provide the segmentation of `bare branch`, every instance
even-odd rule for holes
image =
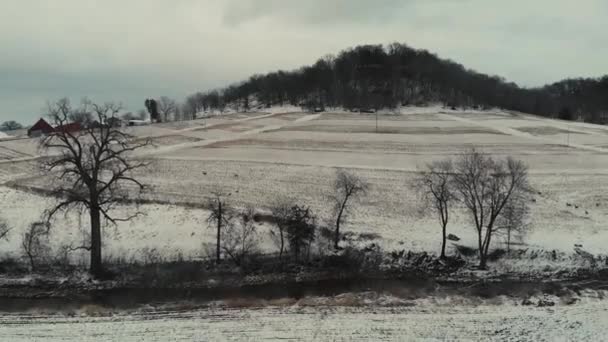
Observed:
[[[48,150],[53,150],[52,156],[42,162],[46,171],[57,177],[57,187],[53,192],[60,201],[47,212],[49,221],[59,211],[67,212],[76,208],[88,210],[91,218],[91,272],[99,272],[101,263],[101,246],[100,217],[113,224],[133,219],[142,213],[138,213],[120,218],[114,217],[111,212],[115,205],[122,202],[130,195],[126,190],[131,185],[136,185],[140,195],[146,186],[136,178],[134,172],[139,169],[147,167],[149,163],[132,159],[133,152],[147,145],[148,141],[141,143],[133,143],[132,137],[124,133],[120,129],[108,124],[108,119],[116,117],[123,106],[112,103],[98,104],[83,100],[83,108],[79,108],[79,113],[85,112],[93,114],[99,125],[90,125],[77,132],[63,127],[77,114],[65,98],[53,104],[49,104],[49,115],[59,128],[42,140],[42,147]]]
[[[333,187],[333,194],[330,196],[334,203],[335,230],[334,246],[337,250],[340,237],[340,225],[345,219],[349,212],[350,206],[349,201],[356,200],[367,193],[369,186],[365,181],[357,176],[340,168],[337,172]]]
[[[477,231],[480,260],[480,267],[485,268],[488,253],[493,234],[496,230],[500,228],[497,222],[504,208],[512,199],[527,196],[530,191],[527,168],[523,162],[508,158],[504,160],[495,160],[488,156],[473,150],[460,156],[456,164],[456,169],[454,175],[454,185],[460,199],[472,216]]]

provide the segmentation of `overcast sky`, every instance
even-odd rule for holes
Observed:
[[[257,73],[293,68],[312,63],[319,57],[359,44],[401,42],[416,48],[423,48],[482,72],[500,75],[521,85],[534,86],[573,76],[593,77],[608,73],[608,0],[516,0],[506,1],[482,0],[123,0],[0,0],[0,121],[14,119],[27,124],[41,115],[46,101],[68,96],[76,102],[85,95],[96,101],[117,100],[133,111],[143,108],[144,98],[168,95],[181,99],[192,92],[223,86]]]

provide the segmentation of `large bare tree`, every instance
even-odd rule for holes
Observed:
[[[452,160],[444,160],[442,161],[437,161],[427,165],[427,169],[423,172],[417,180],[417,187],[424,200],[425,205],[429,205],[437,214],[441,224],[442,232],[441,258],[445,260],[446,254],[445,252],[446,248],[447,227],[449,220],[450,209],[456,197],[452,179],[454,171]]]
[[[162,115],[164,122],[168,122],[171,116],[175,116],[177,112],[178,108],[176,101],[166,96],[161,96],[158,102],[158,110],[161,115]]]
[[[477,232],[480,263],[478,267],[485,269],[487,265],[487,258],[493,234],[498,228],[496,223],[504,209],[511,199],[517,197],[525,197],[531,190],[528,180],[527,166],[522,162],[509,157],[504,160],[496,160],[485,154],[473,150],[461,155],[455,163],[454,181],[455,187],[460,199],[471,215]]]
[[[342,169],[338,169],[333,186],[333,193],[331,196],[334,206],[333,208],[335,220],[334,248],[338,249],[340,234],[340,227],[343,220],[345,220],[351,208],[352,204],[351,202],[358,199],[367,192],[368,184],[363,180],[357,176]]]
[[[57,177],[54,193],[59,200],[57,204],[48,211],[49,221],[59,212],[78,209],[87,211],[90,217],[90,244],[80,248],[90,251],[90,273],[95,277],[103,276],[102,257],[102,238],[101,231],[102,217],[109,223],[115,224],[120,221],[127,221],[138,215],[140,211],[125,217],[117,217],[111,213],[116,205],[140,193],[144,189],[144,185],[134,177],[134,171],[146,167],[147,163],[133,158],[133,152],[149,144],[149,141],[135,142],[119,129],[106,124],[110,118],[114,118],[121,109],[120,105],[109,103],[101,105],[90,103],[92,116],[101,124],[76,131],[65,128],[75,110],[71,106],[69,100],[62,99],[48,106],[49,115],[57,127],[54,132],[42,139],[41,146],[52,156],[42,162],[45,170]]]

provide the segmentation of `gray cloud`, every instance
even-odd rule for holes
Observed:
[[[365,0],[335,0],[331,1],[323,0],[293,1],[277,0],[230,0],[227,6],[224,15],[225,22],[231,25],[239,25],[260,19],[271,18],[278,19],[284,23],[304,25],[324,25],[347,24],[356,25],[376,23],[395,19],[398,12],[409,2],[402,0],[384,0],[380,2]]]
[[[319,57],[357,44],[403,42],[414,47],[427,49],[482,72],[497,74],[524,85],[538,85],[571,76],[595,76],[605,73],[608,48],[606,44],[605,19],[608,15],[608,3],[603,0],[535,0],[490,1],[484,0],[332,0],[181,0],[167,1],[129,0],[0,1],[0,104],[0,121],[12,118],[26,122],[40,113],[45,101],[68,95],[75,100],[84,95],[103,101],[111,99],[124,102],[131,110],[137,110],[145,97],[165,95],[182,97],[192,92],[225,85],[253,74],[280,69],[290,69],[313,62]]]

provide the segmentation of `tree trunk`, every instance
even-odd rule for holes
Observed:
[[[482,252],[480,252],[480,260],[479,269],[485,270],[487,266],[486,255]]]
[[[334,249],[338,250],[339,246],[340,228],[340,224],[342,212],[341,210],[340,213],[338,215],[336,222],[336,228],[334,240]]]
[[[284,250],[284,233],[282,228],[279,229],[280,233],[280,252],[279,257],[282,261],[282,257]]]
[[[103,272],[102,263],[101,240],[101,232],[100,213],[100,209],[93,204],[90,209],[91,229],[91,235],[90,258],[90,272],[93,277],[97,278],[101,277]]]
[[[482,240],[483,228],[482,228],[478,230],[478,250],[480,262],[479,267],[481,269],[485,269],[486,267],[486,262],[484,252],[484,246],[482,242]]]
[[[219,201],[218,206],[218,212],[217,229],[216,240],[217,238],[216,245],[216,264],[220,264],[220,248],[221,234],[221,230],[222,214],[223,216],[222,209],[222,205],[221,201]]]
[[[487,267],[487,257],[491,240],[492,229],[493,228],[490,227],[486,228],[486,235],[484,241],[484,243],[480,245],[480,263],[479,268],[482,269],[486,269]]]
[[[340,230],[341,217],[342,217],[346,204],[348,200],[348,196],[347,196],[342,203],[342,204],[338,213],[336,221],[336,227],[334,241],[334,249],[338,249],[339,248]]]
[[[446,245],[446,233],[447,229],[446,228],[446,224],[444,224],[442,228],[442,243],[440,259],[445,259],[446,257],[445,253]]]
[[[36,270],[34,258],[32,254],[30,253],[32,252],[28,252],[27,251],[28,257],[30,261],[31,270],[34,271]]]

